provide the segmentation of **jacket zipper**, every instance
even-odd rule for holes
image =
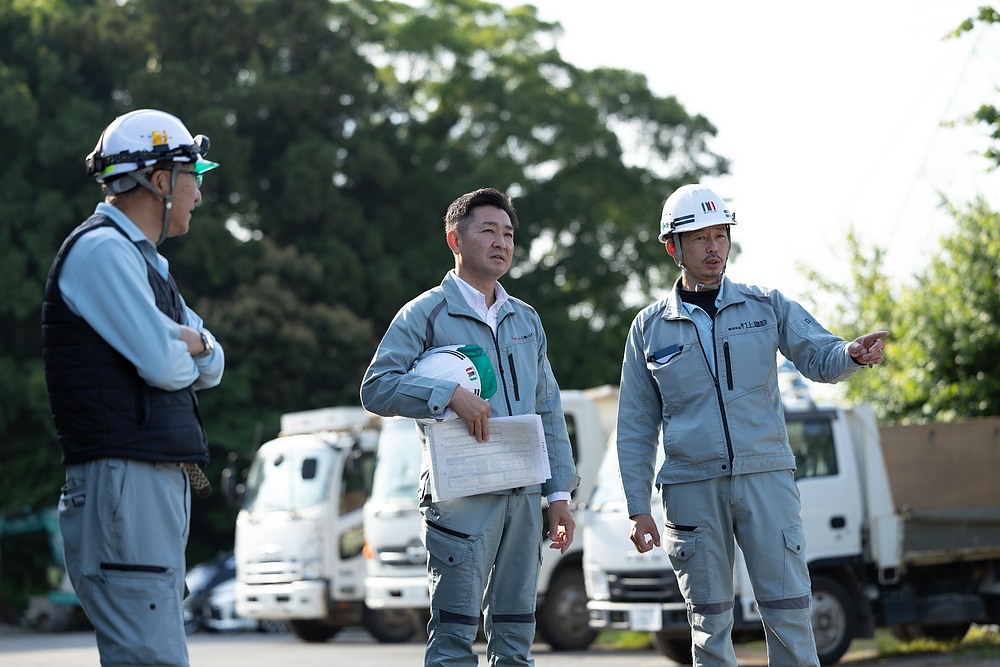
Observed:
[[[728,341],[725,341],[723,348],[725,361],[727,382],[728,390],[732,391],[734,389],[732,369],[730,346]]]
[[[729,473],[732,474],[734,457],[734,453],[722,391],[718,375],[718,354],[715,360],[716,365],[714,383],[723,424],[729,461]],[[728,340],[724,345],[724,353],[727,363],[727,375],[729,371],[728,367],[729,355]],[[716,331],[713,325],[712,330],[713,347],[717,350],[716,341]]]
[[[506,382],[503,365],[501,360],[502,356],[498,340],[498,334],[491,331],[497,357],[501,383],[503,387],[505,401],[508,413],[508,416],[513,416],[512,408]],[[499,321],[496,328],[499,329]]]
[[[514,361],[514,356],[512,353],[508,353],[508,360],[513,388],[515,401],[520,401],[519,388],[516,375],[516,371]]]

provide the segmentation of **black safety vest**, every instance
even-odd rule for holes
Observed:
[[[126,235],[108,216],[95,214],[74,230],[62,245],[50,270],[44,293],[41,328],[44,365],[48,394],[64,463],[71,464],[104,458],[121,458],[155,462],[189,461],[207,464],[209,452],[194,390],[190,387],[168,392],[151,386],[140,378],[133,364],[102,339],[85,320],[72,312],[63,299],[58,282],[65,256],[82,235],[100,227],[111,227]],[[157,307],[174,321],[184,323],[184,312],[177,287],[171,276],[164,280],[147,260],[147,277],[154,294]]]

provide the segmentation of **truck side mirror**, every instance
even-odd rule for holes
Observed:
[[[243,498],[245,494],[245,485],[240,480],[241,474],[236,464],[237,456],[236,452],[230,452],[227,457],[228,461],[226,466],[222,471],[221,475],[220,490],[223,497],[229,505],[238,507],[242,506]]]

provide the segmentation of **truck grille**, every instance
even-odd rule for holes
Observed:
[[[610,600],[614,602],[683,602],[676,580],[672,570],[663,570],[634,571],[624,572],[608,572],[608,579]]]
[[[302,577],[300,564],[294,561],[290,562],[271,561],[269,562],[250,562],[245,565],[242,577],[243,582],[249,585],[278,584],[290,583],[300,580]]]
[[[419,539],[415,539],[405,546],[392,546],[379,548],[377,552],[378,559],[383,565],[390,566],[400,566],[411,567],[417,565],[425,565],[427,561],[427,551],[423,544]]]

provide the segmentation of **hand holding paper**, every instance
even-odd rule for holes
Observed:
[[[427,426],[426,431],[430,456],[430,470],[432,498],[434,502],[483,493],[538,484],[548,480],[551,474],[541,418],[537,414],[489,419],[488,432],[489,442],[481,442],[469,432],[465,423],[456,419]]]

